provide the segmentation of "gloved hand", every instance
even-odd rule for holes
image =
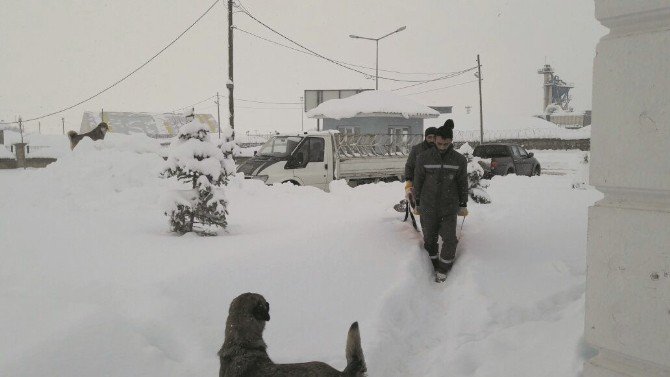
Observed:
[[[464,217],[468,216],[469,213],[467,207],[459,207],[459,209],[457,215],[460,216]]]
[[[414,192],[413,185],[411,181],[406,181],[405,188],[405,197],[409,203],[414,203]]]
[[[420,216],[421,214],[421,208],[419,204],[419,200],[418,199],[414,202],[414,206],[412,208],[412,213],[416,216]]]

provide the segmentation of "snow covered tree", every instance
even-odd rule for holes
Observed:
[[[166,178],[174,177],[179,181],[187,183],[190,188],[182,190],[175,190],[168,201],[168,207],[165,212],[169,219],[171,230],[181,234],[193,232],[203,235],[216,235],[216,228],[227,228],[227,202],[223,188],[228,182],[228,177],[234,173],[234,165],[230,152],[225,153],[220,147],[211,142],[208,127],[195,120],[180,128],[179,136],[170,146],[166,167],[161,174]]]
[[[479,162],[480,158],[472,156],[473,148],[468,143],[464,143],[457,151],[462,154],[467,158],[467,169],[469,194],[472,200],[477,203],[486,204],[491,203],[491,199],[486,189],[488,186],[488,180],[483,180],[484,170]]]

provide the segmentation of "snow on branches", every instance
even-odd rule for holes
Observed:
[[[468,184],[469,194],[472,200],[477,203],[486,204],[491,203],[491,199],[486,189],[489,185],[489,181],[482,179],[484,171],[479,162],[481,159],[473,156],[473,148],[468,143],[464,143],[457,151],[466,157],[468,162],[467,166]]]
[[[216,228],[226,228],[227,203],[223,186],[227,185],[229,176],[233,174],[235,168],[232,156],[233,143],[226,141],[218,146],[210,140],[208,127],[195,120],[181,127],[178,137],[170,146],[166,167],[162,173],[163,177],[174,178],[189,185],[189,189],[174,190],[168,199],[165,213],[169,218],[171,230],[181,234],[193,232],[203,235],[216,235]]]

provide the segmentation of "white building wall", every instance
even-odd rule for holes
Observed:
[[[597,19],[612,31],[599,42],[594,64],[593,119],[591,146],[592,153],[590,182],[606,195],[603,199],[591,208],[589,214],[587,289],[585,331],[587,341],[599,351],[599,355],[585,363],[584,377],[670,376],[670,95],[670,0],[595,0]]]

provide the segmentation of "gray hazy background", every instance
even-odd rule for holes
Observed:
[[[476,54],[481,54],[486,127],[496,128],[496,114],[532,115],[541,111],[542,78],[536,72],[547,60],[564,80],[575,84],[572,106],[577,110],[591,109],[592,64],[597,40],[607,32],[594,18],[594,2],[585,0],[548,1],[544,0],[449,0],[413,1],[385,0],[289,0],[273,1],[245,0],[241,3],[260,20],[316,51],[331,58],[375,68],[374,42],[348,38],[350,34],[379,37],[404,25],[408,29],[379,42],[380,69],[408,72],[453,72],[476,65]],[[177,36],[214,2],[210,0],[78,0],[0,0],[0,120],[14,121],[16,116],[31,118],[72,105],[113,83],[147,60]],[[131,78],[91,101],[59,115],[41,120],[43,133],[61,133],[61,116],[66,118],[66,129],[79,130],[83,110],[170,112],[195,103],[216,93],[227,94],[227,5],[223,0],[178,42]],[[268,102],[298,102],[305,89],[374,88],[374,80],[324,61],[236,32],[235,37],[235,96],[240,98]],[[240,133],[249,130],[300,130],[301,106],[236,102],[236,128]],[[470,104],[477,113],[478,99],[476,82],[407,97],[428,105],[453,105],[458,113]],[[235,26],[284,44],[289,44],[240,12],[234,15]],[[475,80],[471,72],[462,76],[396,91],[400,94],[409,94]],[[195,106],[197,112],[216,114],[216,106],[211,100]],[[383,75],[403,79],[430,78],[434,76],[379,72]],[[389,90],[410,84],[380,80],[380,90]],[[222,124],[227,118],[227,99],[222,99]],[[313,128],[317,121],[305,118],[305,128]],[[28,130],[37,130],[37,122],[27,125]]]

